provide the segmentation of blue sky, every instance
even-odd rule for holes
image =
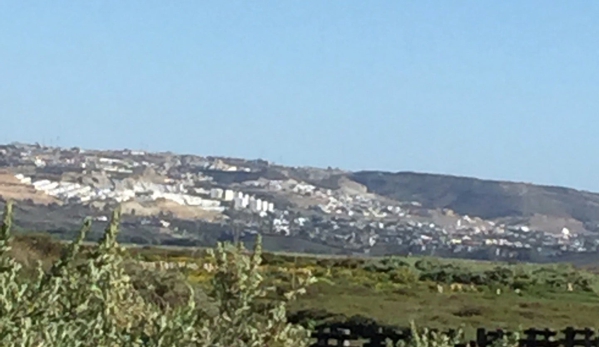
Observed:
[[[593,1],[229,1],[0,1],[0,142],[20,141],[89,148],[130,148],[265,159],[289,165],[333,166],[352,170],[367,169],[432,172],[559,185],[599,191],[599,2]]]

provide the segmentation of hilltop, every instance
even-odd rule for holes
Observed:
[[[562,187],[503,181],[485,180],[468,177],[409,172],[394,173],[377,171],[362,171],[349,174],[351,179],[364,185],[371,192],[397,200],[414,200],[431,209],[450,209],[459,214],[494,220],[519,220],[523,223],[534,223],[545,218],[548,222],[560,220],[569,222],[571,227],[585,229],[589,231],[596,231],[599,220],[599,194]],[[563,223],[558,222],[553,225],[553,229],[561,227]],[[551,228],[551,224],[545,226]]]
[[[351,172],[333,168],[287,167],[266,161],[128,150],[93,150],[47,147],[34,144],[0,145],[0,198],[16,200],[16,225],[25,230],[48,231],[60,237],[71,237],[83,218],[90,216],[96,221],[106,221],[108,211],[120,204],[124,213],[122,241],[127,243],[184,246],[213,246],[217,241],[238,239],[251,240],[256,233],[263,234],[265,247],[272,251],[351,255],[419,254],[480,259],[505,259],[539,261],[553,261],[561,259],[584,259],[598,251],[599,195],[566,188],[409,172],[392,173],[371,171]],[[101,229],[95,228],[90,237],[97,237]]]

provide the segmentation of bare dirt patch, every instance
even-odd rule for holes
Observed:
[[[155,216],[161,213],[171,213],[176,217],[181,219],[215,221],[222,219],[223,215],[219,212],[206,210],[199,207],[182,205],[166,200],[155,200],[157,201],[139,203],[141,202],[132,201],[126,202],[122,204],[122,212],[126,214],[134,214],[140,216]]]
[[[560,233],[564,227],[573,232],[579,233],[584,231],[584,227],[583,223],[579,221],[572,218],[562,218],[554,216],[549,216],[536,214],[529,218],[529,224],[533,229],[542,230],[555,233]]]

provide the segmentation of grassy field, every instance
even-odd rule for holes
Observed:
[[[321,310],[346,316],[359,315],[374,319],[381,323],[405,326],[412,320],[430,327],[446,328],[464,325],[466,330],[471,332],[478,327],[515,329],[520,325],[526,327],[549,327],[558,329],[568,326],[595,326],[599,315],[596,308],[599,301],[595,295],[581,295],[566,293],[554,293],[542,295],[528,295],[520,296],[510,293],[500,295],[490,292],[468,293],[437,293],[424,286],[415,286],[404,288],[378,290],[357,285],[334,286],[317,284],[310,294],[294,305],[294,310]]]
[[[462,260],[448,260],[414,257],[373,258],[311,257],[294,254],[264,254],[262,270],[270,282],[281,288],[293,287],[294,271],[311,270],[320,280],[299,301],[292,304],[289,316],[292,320],[335,321],[354,319],[369,319],[384,324],[407,326],[411,321],[434,328],[453,328],[461,325],[470,336],[476,327],[516,329],[520,326],[562,329],[567,326],[594,327],[599,320],[599,277],[590,272],[563,265],[508,264]],[[18,236],[13,251],[21,262],[31,264],[37,260],[46,261],[57,258],[63,245],[45,236]],[[162,261],[196,263],[202,266],[205,250],[177,248],[140,248],[129,246],[128,252],[132,260],[148,262]],[[187,272],[187,279],[199,288],[211,278],[200,269]],[[451,284],[463,286],[461,290],[451,288]],[[177,286],[168,285],[171,291]]]

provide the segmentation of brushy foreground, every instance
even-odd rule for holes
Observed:
[[[6,203],[0,234],[0,346],[13,347],[75,347],[170,346],[274,347],[283,346],[296,347],[309,346],[311,331],[305,327],[287,322],[287,306],[317,280],[309,271],[295,273],[293,289],[281,292],[266,283],[260,269],[262,254],[259,239],[252,253],[245,252],[241,245],[221,244],[208,252],[209,260],[203,268],[211,274],[208,296],[209,306],[198,305],[193,288],[189,285],[185,305],[161,305],[145,298],[134,286],[124,267],[124,251],[116,242],[120,216],[119,210],[114,212],[102,238],[91,251],[82,256],[81,245],[91,227],[91,222],[86,219],[77,239],[66,248],[61,257],[46,271],[39,262],[34,276],[10,254],[11,246],[12,203]],[[400,344],[417,347],[451,347],[460,342],[454,337],[413,327],[412,339]],[[498,346],[514,346],[513,336],[499,341]]]
[[[264,283],[259,270],[261,254],[259,241],[251,256],[244,253],[240,247],[222,244],[210,252],[212,279],[209,298],[217,309],[210,311],[197,305],[192,288],[188,288],[187,304],[175,307],[161,306],[144,299],[134,287],[123,266],[123,251],[116,242],[120,215],[118,211],[114,213],[102,239],[88,256],[78,257],[82,243],[92,224],[86,220],[77,240],[71,243],[60,259],[45,272],[39,264],[37,273],[33,276],[9,255],[11,237],[12,205],[7,203],[0,235],[0,346],[58,346],[63,347],[90,346],[307,346],[311,332],[300,326],[287,323],[285,306],[305,291],[306,286],[315,281],[309,272],[299,276],[294,290],[287,291],[280,300],[270,300],[266,306],[257,302],[271,291]]]

